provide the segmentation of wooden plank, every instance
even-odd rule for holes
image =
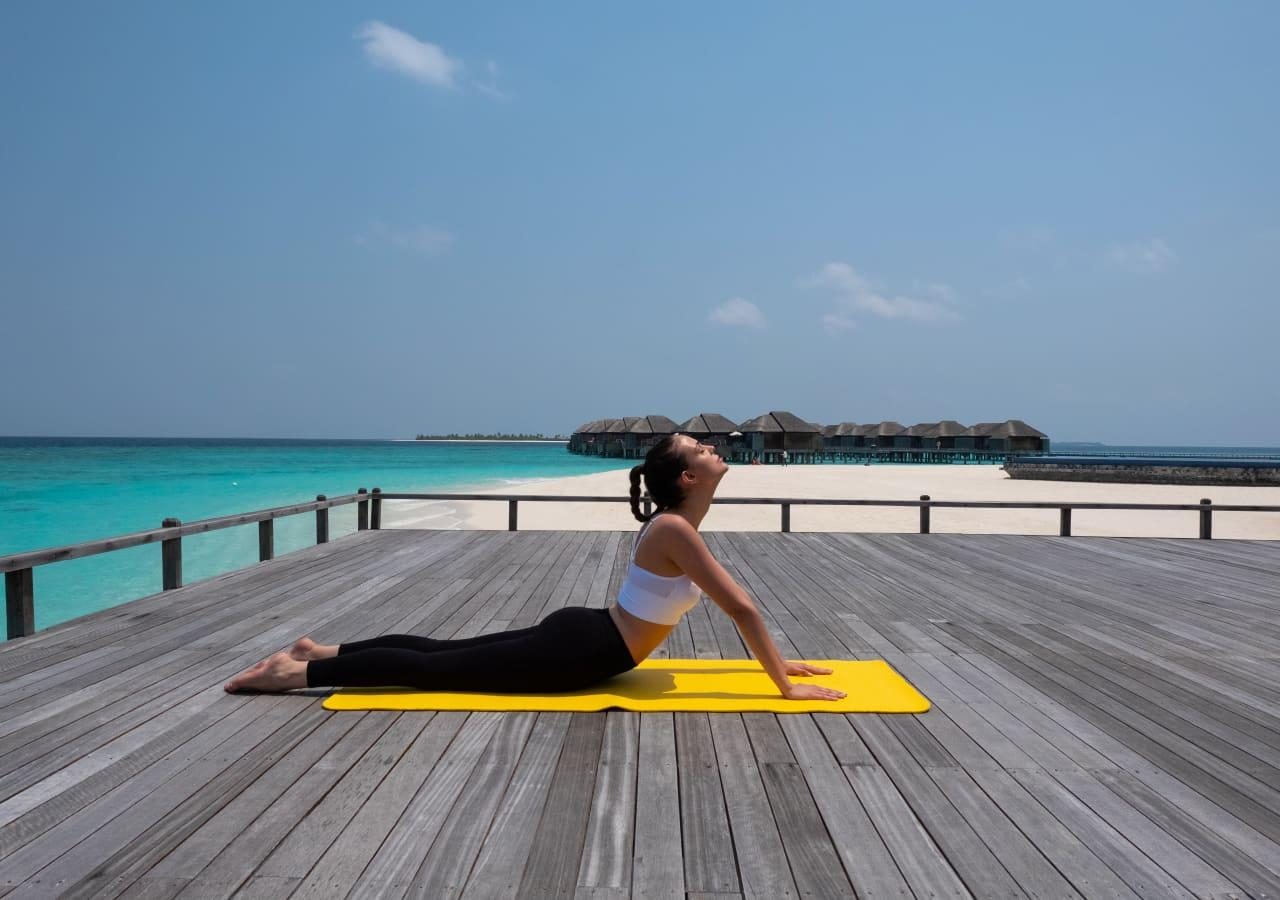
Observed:
[[[632,874],[632,891],[635,896],[676,900],[685,896],[681,799],[677,783],[677,758],[674,713],[641,713],[636,797],[635,840]]]
[[[780,722],[828,831],[851,884],[859,897],[908,898],[928,895],[924,882],[910,886],[864,807],[832,748],[815,722],[840,722],[861,748],[866,749],[842,716],[822,715],[805,716],[787,715],[780,718]],[[959,896],[969,896],[962,887]],[[949,871],[949,866],[943,861],[943,868]]]
[[[572,713],[539,713],[512,779],[505,791],[462,895],[467,900],[509,900],[516,897],[554,774],[567,735]]]
[[[454,807],[467,781],[474,772],[502,719],[502,714],[491,712],[466,713],[466,721],[416,793],[351,888],[350,897],[374,898],[403,897],[409,892],[416,874],[431,846]]]
[[[55,857],[27,879],[24,886],[32,890],[58,889],[66,896],[95,896],[119,874],[128,872],[137,858],[174,846],[215,814],[304,735],[314,730],[327,714],[285,702],[277,708],[290,717],[280,725],[268,718],[253,723],[233,736],[224,745],[183,768],[178,776],[168,779],[127,808],[127,814],[114,817],[110,828],[85,829],[86,822],[77,815],[66,820],[53,831],[68,831],[66,842],[46,840],[27,846],[0,864],[4,872],[30,849]],[[9,883],[9,876],[3,875],[0,883]]]
[[[604,734],[604,717],[574,712],[538,826],[518,893],[522,896],[553,897],[573,897],[591,806],[591,797]]]
[[[419,791],[467,719],[467,714],[458,712],[435,712],[404,755],[397,762],[324,855],[307,875],[295,893],[300,896],[346,896],[369,863],[374,859],[386,838]]]
[[[455,804],[455,813],[445,820],[409,887],[408,893],[413,896],[434,897],[456,897],[460,895],[491,824],[502,794],[514,771],[522,748],[535,722],[536,714],[530,712],[501,715],[498,726]]]
[[[846,720],[856,728],[858,734],[874,753],[876,759],[965,886],[976,897],[1020,897],[1026,895],[1001,862],[1009,848],[991,848],[975,831],[972,823],[955,808],[928,773],[911,754],[886,723],[897,718],[889,716],[846,716]],[[937,770],[957,773],[961,771],[957,766]]]
[[[608,710],[605,715],[605,731],[576,888],[576,895],[585,896],[583,889],[626,896],[630,894],[632,879],[632,860],[637,812],[636,791],[640,713],[620,710]]]
[[[296,888],[312,868],[321,859],[400,758],[420,736],[431,716],[393,713],[394,721],[354,765],[341,776],[334,787],[325,794],[316,805],[299,818],[296,824],[256,868],[252,880],[261,879],[264,885],[291,885]]]
[[[686,713],[675,717],[675,737],[682,835],[685,889],[690,891],[739,892],[741,887],[734,856],[730,827],[708,715],[704,713]]]
[[[724,795],[725,805],[743,893],[750,896],[769,897],[796,896],[798,891],[751,746],[740,714],[717,714],[708,717]]]

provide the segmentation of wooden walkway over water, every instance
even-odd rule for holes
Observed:
[[[327,642],[401,631],[453,637],[529,625],[560,604],[607,605],[623,573],[630,535],[621,533],[367,531],[0,645],[0,893],[5,896],[512,897],[1277,897],[1280,883],[1280,544],[1262,542],[970,535],[707,534],[708,543],[758,601],[783,652],[794,658],[886,658],[934,701],[925,716],[605,713],[327,713],[316,695],[226,696],[220,686],[232,673],[305,633]],[[747,657],[731,621],[705,599],[659,651],[672,656]]]

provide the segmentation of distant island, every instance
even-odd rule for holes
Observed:
[[[509,434],[505,433],[493,434],[463,434],[451,433],[442,435],[430,435],[418,434],[414,440],[442,440],[465,441],[533,441],[537,440],[556,441],[567,441],[568,437],[559,435],[549,436],[540,433],[534,434]]]

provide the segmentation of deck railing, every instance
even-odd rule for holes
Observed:
[[[317,543],[329,541],[328,509],[338,506],[357,503],[357,531],[381,529],[383,501],[393,500],[437,500],[507,502],[509,532],[518,530],[518,503],[523,502],[597,503],[630,503],[629,497],[591,496],[383,492],[361,488],[355,493],[332,498],[318,495],[315,501],[181,524],[177,518],[164,518],[161,528],[76,544],[0,557],[0,569],[5,575],[7,634],[10,639],[34,633],[34,570],[37,566],[159,542],[161,546],[162,590],[182,587],[182,537],[257,522],[259,526],[259,555],[262,562],[274,558],[274,519],[315,511]],[[1199,539],[1211,539],[1213,512],[1280,512],[1280,506],[1227,504],[1214,504],[1207,497],[1197,504],[1105,503],[1050,501],[944,501],[922,494],[918,500],[880,500],[825,498],[716,498],[714,505],[775,505],[781,508],[781,532],[791,532],[791,506],[860,506],[919,507],[919,533],[931,533],[931,511],[936,508],[1059,509],[1059,535],[1071,536],[1072,510],[1148,510],[1197,512],[1199,519]],[[644,513],[653,511],[649,497],[641,499]]]

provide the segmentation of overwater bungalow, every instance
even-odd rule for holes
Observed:
[[[967,432],[967,427],[954,420],[944,420],[935,424],[925,431],[924,435],[925,441],[925,447],[941,450],[953,450],[957,448],[956,439]],[[932,446],[928,441],[933,441]]]
[[[864,449],[874,446],[874,435],[878,425],[869,423],[855,426],[850,431],[853,447]]]
[[[907,427],[893,420],[861,425],[849,421],[826,426],[806,421],[786,411],[774,411],[739,424],[718,413],[701,413],[679,424],[663,415],[598,420],[581,425],[569,442],[570,451],[610,457],[639,458],[662,436],[681,432],[716,445],[722,456],[737,462],[779,462],[784,449],[792,462],[1000,462],[1009,454],[1041,454],[1049,452],[1049,437],[1021,420],[979,423],[967,427],[955,420],[920,423]]]
[[[625,458],[643,458],[651,447],[664,437],[674,434],[681,429],[671,418],[660,415],[651,415],[636,419],[623,435],[622,454]]]
[[[1012,419],[994,426],[987,435],[987,449],[995,452],[1018,453],[1049,453],[1049,439],[1047,435],[1022,421]]]
[[[599,455],[607,457],[623,457],[625,450],[625,437],[629,430],[642,417],[624,417],[624,418],[609,420],[600,438],[599,443],[601,449]]]
[[[989,437],[998,423],[985,422],[976,424],[967,428],[964,434],[957,438],[956,444],[958,448],[986,451]]]
[[[908,439],[907,444],[908,449],[933,449],[936,445],[930,436],[930,432],[936,427],[937,423],[919,423],[906,429],[902,434]]]
[[[822,429],[823,437],[823,450],[849,450],[857,446],[855,432],[859,427],[855,422],[843,422],[833,425],[826,426]]]
[[[733,437],[736,432],[740,432],[739,426],[721,414],[703,412],[678,425],[678,431],[705,442],[715,445],[720,455],[727,456],[729,449],[734,442]]]
[[[597,443],[609,424],[615,420],[607,419],[601,419],[585,423],[577,428],[571,436],[569,441],[568,448],[571,452],[587,455],[594,455],[598,453]]]
[[[877,449],[909,449],[910,439],[905,435],[906,427],[895,421],[884,421],[872,426],[867,435],[868,445],[873,446]]]
[[[749,460],[753,454],[758,454],[762,462],[778,461],[783,450],[787,450],[789,459],[794,462],[811,461],[812,455],[822,450],[822,432],[819,427],[786,411],[772,411],[742,423],[739,429],[743,437],[742,449]]]

